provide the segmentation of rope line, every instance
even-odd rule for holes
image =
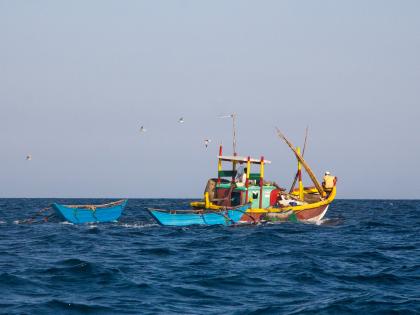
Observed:
[[[123,199],[117,201],[104,204],[96,205],[92,204],[82,205],[64,205],[64,206],[69,208],[84,209],[95,211],[98,208],[106,208],[113,205],[119,205],[125,202],[127,200]]]
[[[28,218],[24,219],[20,221],[19,219],[17,222],[17,224],[30,224],[35,223],[38,221],[34,221],[45,214],[44,213],[52,209],[51,207],[47,207],[38,211],[32,216]],[[42,220],[45,222],[46,222],[52,217],[56,215],[53,212],[52,214],[44,216],[41,220]]]

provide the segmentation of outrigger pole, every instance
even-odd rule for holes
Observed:
[[[280,130],[276,127],[277,133],[280,138],[283,139],[290,148],[294,153],[296,157],[303,166],[307,172],[321,196],[325,198],[326,194],[324,190],[318,181],[316,177],[313,172],[309,166],[298,151],[297,151],[292,143],[282,134]]]

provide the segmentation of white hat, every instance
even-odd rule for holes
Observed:
[[[326,170],[325,175],[330,175],[331,174],[328,170],[327,172]]]

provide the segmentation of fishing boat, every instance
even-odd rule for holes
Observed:
[[[112,222],[117,220],[121,215],[123,210],[127,203],[127,200],[119,200],[111,203],[96,205],[65,205],[56,203],[52,204],[53,209],[54,209],[58,216],[67,221],[76,224],[86,223],[103,222]]]
[[[278,130],[279,137],[283,139],[291,149],[296,157],[298,163],[296,178],[291,189],[287,191],[275,182],[265,180],[264,174],[265,166],[272,163],[263,157],[259,158],[252,158],[248,156],[240,156],[236,154],[229,156],[223,155],[223,147],[219,147],[217,178],[208,180],[204,195],[204,200],[191,203],[192,208],[209,209],[215,210],[225,207],[232,207],[250,203],[250,207],[239,221],[249,223],[287,221],[299,221],[317,223],[325,216],[336,195],[336,177],[333,187],[325,188],[317,179],[300,152],[300,148],[296,147]],[[305,188],[302,181],[302,167],[304,168],[315,185]],[[238,167],[245,169],[244,181],[238,182]],[[226,171],[222,167],[222,162],[228,162],[230,167]],[[256,166],[260,169],[252,173],[251,168]],[[298,179],[298,189],[294,186]]]
[[[227,226],[238,223],[238,222],[250,207],[250,203],[234,207],[221,207],[215,210],[209,209],[199,209],[177,210],[154,209],[150,208],[148,210],[152,216],[160,225],[167,226],[178,226],[201,225],[223,225]]]

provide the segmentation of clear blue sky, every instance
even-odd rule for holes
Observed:
[[[306,158],[319,177],[327,169],[339,177],[339,198],[420,198],[420,126],[420,1],[174,1],[1,1],[0,7],[0,197],[200,197],[208,177],[216,175],[217,144],[222,140],[228,152],[232,151],[230,121],[216,118],[221,114],[235,111],[238,115],[238,148],[241,155],[265,156],[274,162],[266,170],[266,176],[288,187],[295,172],[295,160],[287,147],[275,137],[274,127],[278,126],[297,144],[302,144],[306,125],[311,126]],[[207,151],[202,144],[205,137],[213,140]],[[142,124],[149,130],[141,136],[138,130]],[[180,116],[185,117],[185,125],[176,123]],[[26,154],[32,154],[32,161],[25,161]]]

